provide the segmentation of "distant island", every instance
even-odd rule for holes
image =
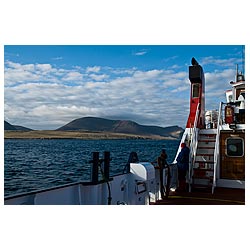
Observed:
[[[18,125],[13,125],[4,120],[4,127],[5,131],[4,136],[5,139],[156,139],[175,140],[180,139],[182,134],[184,130],[180,127],[176,126],[163,127],[155,126],[151,126],[141,125],[135,122],[128,120],[113,120],[101,118],[93,117],[85,117],[76,119],[59,128],[55,130],[34,130]]]

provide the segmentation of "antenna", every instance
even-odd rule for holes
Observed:
[[[236,77],[235,82],[239,81],[238,80],[238,64],[236,64]]]
[[[244,69],[245,67],[244,66],[245,52],[245,47],[246,46],[242,45],[242,74],[245,75]]]
[[[238,70],[238,64],[236,64],[236,82],[243,81],[245,80],[244,73],[244,67],[245,69],[244,64],[245,55],[244,52],[244,47],[246,46],[242,45],[242,55],[241,62],[242,66],[241,64],[242,71],[240,73]]]

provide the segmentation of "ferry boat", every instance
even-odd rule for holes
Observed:
[[[157,164],[149,162],[139,162],[135,151],[131,153],[124,173],[111,177],[109,172],[110,162],[110,152],[104,152],[101,158],[99,152],[92,152],[92,168],[91,181],[73,183],[7,197],[4,200],[5,205],[117,205],[194,205],[202,204],[239,205],[245,205],[245,83],[244,74],[238,72],[236,67],[236,79],[230,83],[231,89],[226,91],[226,101],[218,103],[218,110],[211,110],[205,111],[205,80],[202,66],[193,57],[189,69],[189,79],[191,84],[190,99],[190,112],[182,138],[174,161],[161,170]],[[186,180],[187,186],[186,192],[178,192],[177,170],[177,164],[176,160],[183,142],[190,148],[189,167]],[[165,191],[165,196],[161,196],[161,186]]]

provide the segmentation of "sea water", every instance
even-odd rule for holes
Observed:
[[[102,159],[104,151],[109,151],[111,156],[110,169],[110,176],[122,173],[128,160],[129,155],[132,151],[136,152],[140,161],[155,162],[162,149],[165,148],[168,155],[168,163],[173,162],[179,144],[179,140],[90,140],[68,139],[12,139],[4,139],[4,195],[7,196],[41,189],[79,181],[90,181],[91,169],[92,152],[99,152]]]

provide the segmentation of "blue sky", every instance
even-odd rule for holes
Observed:
[[[172,126],[177,125],[184,128],[189,112],[189,106],[190,84],[188,78],[188,68],[192,57],[196,58],[204,70],[206,81],[206,109],[217,109],[220,101],[225,101],[225,90],[230,88],[229,82],[235,79],[235,66],[239,63],[239,70],[244,70],[242,63],[242,57],[244,50],[242,45],[132,45],[55,45],[51,46],[45,45],[5,45],[4,50],[4,119],[13,124],[20,125],[35,129],[55,129],[77,118],[92,116],[114,119],[128,119],[144,125]]]

